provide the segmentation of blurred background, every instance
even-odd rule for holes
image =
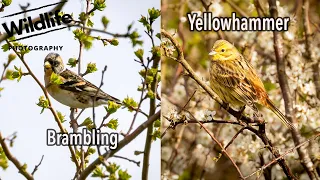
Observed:
[[[75,172],[75,167],[70,158],[70,153],[67,147],[61,146],[46,146],[46,129],[53,129],[60,131],[50,111],[46,110],[40,115],[41,109],[36,104],[43,93],[31,76],[23,76],[20,82],[6,80],[2,81],[0,87],[5,88],[1,91],[0,104],[0,130],[3,136],[7,137],[15,132],[17,136],[11,149],[12,154],[20,161],[28,165],[27,171],[31,172],[40,161],[42,155],[44,155],[43,161],[35,175],[35,179],[73,179]],[[143,46],[133,47],[130,38],[118,38],[119,42],[118,46],[109,45],[105,46],[99,41],[93,41],[93,47],[88,51],[84,50],[82,58],[82,73],[84,73],[87,63],[92,62],[96,63],[98,71],[84,77],[89,81],[98,86],[101,80],[101,72],[104,66],[108,66],[104,79],[103,91],[121,100],[129,96],[138,102],[141,92],[136,90],[141,83],[141,79],[138,73],[141,69],[140,64],[134,62],[135,56],[134,51],[139,48],[145,49],[145,56],[151,56],[148,51],[151,47],[151,42],[142,24],[138,22],[142,15],[147,15],[150,8],[160,9],[160,2],[144,0],[135,1],[125,0],[119,1],[107,0],[105,11],[96,11],[92,21],[96,29],[104,29],[100,18],[105,15],[110,21],[107,31],[122,34],[126,33],[128,25],[134,22],[132,29],[137,31],[141,36],[140,40],[144,41]],[[61,30],[19,41],[24,44],[43,46],[63,46],[62,51],[56,51],[63,59],[66,66],[69,58],[78,58],[79,50],[79,41],[75,40],[72,32],[75,28]],[[143,154],[134,155],[134,151],[143,151],[145,142],[146,130],[132,142],[117,154],[141,162],[140,168],[135,164],[126,160],[111,158],[108,162],[116,162],[122,170],[127,170],[133,179],[141,179]],[[24,56],[28,64],[38,79],[44,84],[43,75],[43,61],[49,51],[32,51]],[[21,11],[19,4],[25,6],[30,3],[29,9],[60,2],[56,0],[40,1],[16,0],[2,12],[0,12],[0,17]],[[160,141],[154,141],[151,151],[149,177],[151,179],[160,179]],[[134,113],[125,109],[121,109],[109,118],[118,118],[119,126],[117,132],[128,132]],[[78,19],[78,14],[86,8],[86,0],[74,0],[67,2],[62,11],[69,14],[73,13],[74,17]],[[4,180],[15,179],[13,180],[25,179],[11,162],[6,170],[0,169],[0,179]],[[54,108],[67,117],[63,125],[68,131],[72,131],[69,124],[69,107],[63,105],[51,98]],[[0,72],[4,71],[2,64],[7,61],[8,54],[14,51],[6,52],[0,50]],[[102,105],[96,109],[96,119],[99,124],[106,112]],[[12,62],[8,68],[12,70],[14,65],[26,72],[25,68],[18,58]],[[27,16],[38,17],[40,13],[46,12],[55,6],[50,7],[28,13]],[[14,17],[0,19],[0,24],[23,18],[23,14]],[[88,109],[81,116],[79,120],[80,124],[87,117],[92,117],[92,110]],[[145,116],[138,115],[134,129],[146,120]],[[92,35],[112,39],[112,37],[102,33],[92,32]],[[154,23],[154,29],[158,32],[160,25],[160,19]],[[142,110],[148,111],[148,103],[142,104]],[[78,69],[66,67],[76,73]],[[90,158],[90,162],[98,157],[95,155]],[[5,32],[1,26],[0,31]],[[155,38],[157,44],[160,40]],[[0,46],[5,44],[1,41]],[[120,140],[124,137],[120,135]],[[91,177],[87,179],[97,179]]]
[[[238,17],[263,17],[270,16],[268,1],[264,0],[241,1],[237,0],[184,0],[162,0],[161,6],[162,10],[162,27],[176,38],[182,47],[185,58],[199,77],[208,83],[209,53],[214,42],[219,39],[225,39],[234,44],[243,55],[249,60],[256,70],[273,102],[284,113],[284,104],[277,76],[277,68],[273,44],[273,32],[213,32],[203,32],[189,31],[189,24],[185,13],[210,11],[215,17],[230,17],[232,12],[236,12]],[[286,70],[285,72],[289,81],[290,91],[294,104],[295,124],[302,137],[302,142],[320,132],[320,109],[319,105],[320,93],[319,68],[320,52],[320,4],[317,0],[304,1],[300,0],[292,1],[281,0],[276,2],[279,17],[290,17],[290,23],[289,30],[281,33]],[[174,130],[169,128],[162,139],[161,162],[162,175],[163,179],[226,179],[238,179],[239,175],[229,160],[220,154],[221,150],[217,144],[213,142],[208,134],[196,124],[183,125],[178,125]],[[231,120],[237,121],[216,103],[190,78],[184,72],[183,67],[170,58],[162,57],[162,133],[170,126],[170,120],[175,120],[184,115],[188,117],[187,113],[178,114],[196,90],[195,94],[186,107],[186,111],[192,114],[199,120],[205,120],[208,115],[212,115],[214,119]],[[243,131],[228,148],[228,152],[235,161],[244,175],[248,175],[273,159],[272,155],[264,146],[260,139],[248,131]],[[266,129],[268,137],[281,154],[294,145],[290,132],[269,109],[259,107],[260,111],[267,122]],[[241,127],[228,124],[209,124],[205,125],[225,147]],[[297,150],[285,157],[287,164],[299,179],[310,179],[300,163]],[[305,147],[314,165],[315,170],[320,175],[320,151],[318,141],[312,141]],[[277,163],[265,170],[267,176],[261,173],[248,179],[285,179],[285,175]],[[308,19],[309,52],[307,50],[305,38],[306,33],[304,19]],[[304,16],[302,9],[305,2],[309,2],[308,17]],[[246,108],[246,114],[252,118],[251,108]],[[173,46],[169,55],[176,57],[176,53]]]

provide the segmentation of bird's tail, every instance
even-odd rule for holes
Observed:
[[[124,104],[118,99],[112,96],[108,95],[106,99],[108,101],[112,101],[120,105]]]
[[[266,102],[267,104],[269,109],[275,113],[280,119],[282,122],[286,127],[291,129],[292,130],[296,130],[295,126],[289,121],[273,103],[268,97]]]

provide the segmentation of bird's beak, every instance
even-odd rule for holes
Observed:
[[[207,55],[212,56],[214,55],[218,52],[212,51]]]
[[[51,64],[47,61],[44,63],[44,67],[47,69],[50,69],[51,68]]]

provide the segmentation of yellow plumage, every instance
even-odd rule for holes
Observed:
[[[258,76],[250,63],[242,56],[234,46],[227,41],[223,40],[219,40],[214,43],[214,45],[209,55],[211,56],[210,75],[210,85],[214,92],[226,103],[230,103],[231,105],[235,105],[242,106],[247,105],[251,108],[258,114],[258,109],[256,108],[255,103],[258,103],[268,108],[275,113],[286,126],[291,129],[295,129],[294,125],[278,110],[269,98],[267,93],[262,82]]]

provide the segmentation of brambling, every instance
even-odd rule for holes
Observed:
[[[61,103],[72,108],[78,108],[83,109],[93,107],[93,101],[95,97],[94,105],[97,106],[108,103],[108,101],[112,101],[118,104],[121,104],[121,101],[111,96],[104,92],[96,86],[94,85],[77,74],[69,70],[64,68],[63,60],[59,54],[55,53],[50,53],[45,57],[44,64],[44,75],[45,85],[46,89],[51,96],[56,100]],[[59,76],[63,84],[55,84],[51,83],[51,76],[53,72]]]

